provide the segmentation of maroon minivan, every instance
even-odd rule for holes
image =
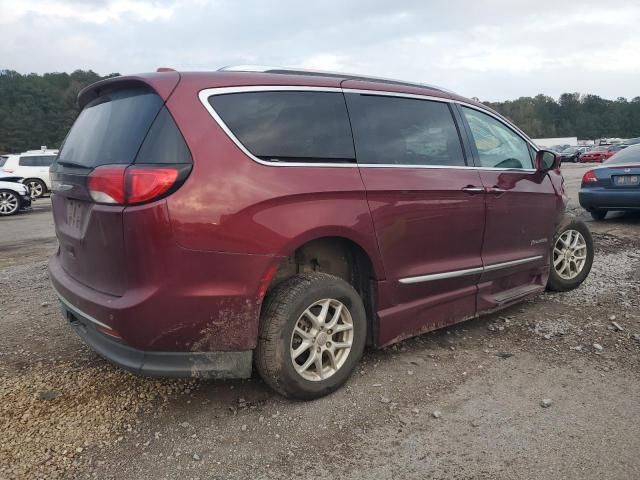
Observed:
[[[145,375],[214,378],[249,378],[253,363],[266,383],[289,398],[311,399],[333,391],[348,379],[367,345],[378,347],[502,308],[542,291],[575,289],[587,276],[594,256],[591,236],[584,224],[563,214],[567,200],[555,153],[539,150],[523,132],[486,106],[437,87],[353,75],[244,67],[208,73],[180,73],[166,69],[155,73],[113,78],[94,84],[79,93],[80,113],[51,168],[53,213],[60,247],[49,263],[50,277],[72,327],[98,354],[123,368]]]

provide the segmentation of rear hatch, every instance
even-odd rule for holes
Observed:
[[[121,297],[127,289],[127,262],[123,223],[128,205],[158,200],[175,190],[190,172],[191,157],[182,137],[164,103],[164,99],[148,86],[123,82],[100,90],[98,95],[86,104],[75,122],[50,170],[53,190],[52,203],[56,232],[60,244],[59,259],[62,268],[77,281],[100,292]],[[169,181],[174,184],[157,186],[155,172],[178,171]],[[138,196],[133,203],[126,191],[135,188],[142,188],[147,194]],[[127,177],[130,169],[145,173],[132,180]]]

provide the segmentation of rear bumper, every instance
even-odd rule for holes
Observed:
[[[277,258],[254,255],[232,255],[213,252],[182,251],[175,249],[149,269],[146,264],[130,267],[129,275],[149,276],[147,283],[129,281],[122,296],[113,296],[96,290],[80,282],[66,272],[57,253],[49,259],[49,276],[54,289],[67,303],[78,311],[79,315],[115,331],[127,346],[145,352],[207,353],[228,351],[232,352],[253,350],[256,346],[261,302],[261,284]],[[162,268],[156,275],[151,268]]]
[[[250,378],[252,369],[252,351],[198,352],[164,352],[139,350],[128,346],[98,330],[99,326],[106,326],[96,319],[82,312],[59,294],[64,314],[70,325],[89,347],[102,357],[117,366],[136,374],[155,377],[194,378],[217,379]]]
[[[635,210],[640,209],[640,189],[622,189],[618,190],[599,188],[582,188],[579,193],[579,202],[582,207],[588,210],[599,209]]]

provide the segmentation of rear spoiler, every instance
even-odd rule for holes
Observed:
[[[81,90],[78,95],[78,104],[82,109],[88,103],[99,96],[109,91],[125,88],[144,86],[150,87],[158,93],[165,103],[180,81],[180,73],[173,71],[164,71],[162,72],[149,73],[126,76],[119,76],[113,77],[99,81],[88,86]]]

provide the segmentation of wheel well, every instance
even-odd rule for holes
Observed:
[[[280,264],[268,288],[267,293],[281,282],[294,275],[305,272],[317,271],[334,275],[350,283],[362,298],[367,315],[367,344],[371,344],[375,336],[376,322],[373,321],[375,313],[371,283],[373,276],[373,267],[370,259],[366,252],[356,243],[343,237],[325,237],[310,241],[300,246]]]

